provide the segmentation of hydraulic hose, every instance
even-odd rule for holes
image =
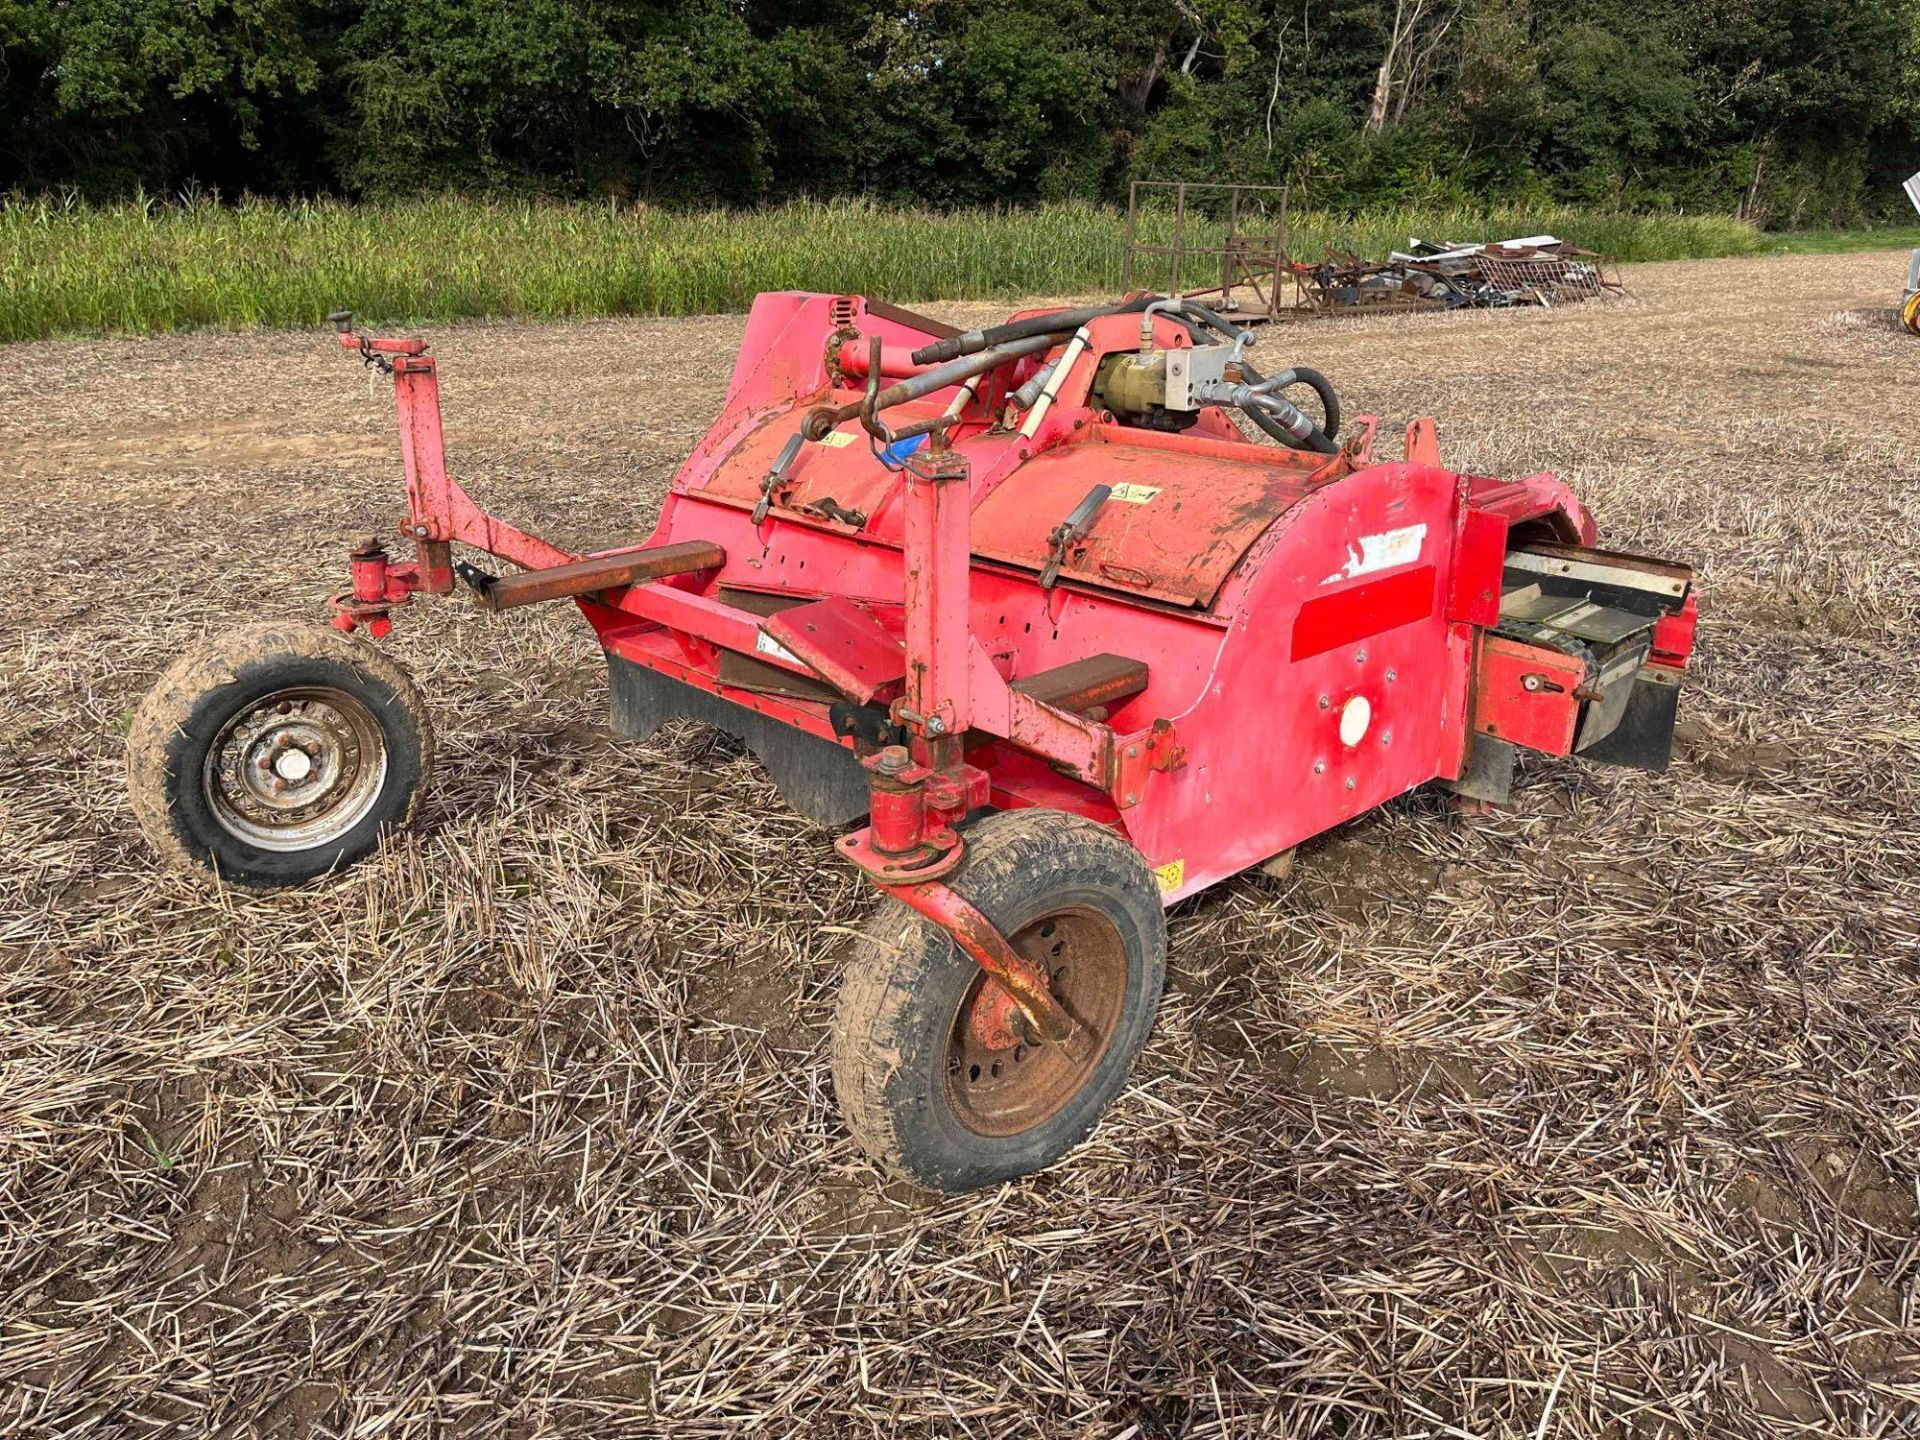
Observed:
[[[1091,321],[1108,315],[1137,313],[1160,297],[1144,295],[1115,305],[1054,312],[1030,317],[936,341],[912,352],[911,358],[914,364],[938,363],[995,346],[1041,334],[1075,331]]]
[[[1320,401],[1324,418],[1320,429],[1330,440],[1338,436],[1341,424],[1341,411],[1338,397],[1332,385],[1321,372],[1305,366],[1295,366],[1290,368],[1298,383],[1306,385],[1313,390]]]
[[[1324,418],[1320,428],[1329,439],[1336,437],[1340,429],[1341,413],[1338,397],[1331,384],[1321,372],[1305,366],[1295,366],[1271,378],[1261,379],[1256,371],[1242,360],[1241,369],[1243,377],[1264,394],[1279,394],[1297,384],[1303,384],[1314,390],[1320,402]]]
[[[1281,382],[1272,391],[1253,397],[1257,401],[1271,402],[1278,415],[1260,403],[1246,404],[1242,410],[1264,431],[1281,444],[1294,449],[1308,449],[1325,454],[1337,453],[1339,445],[1330,437],[1338,431],[1340,416],[1337,394],[1322,374],[1305,367],[1294,367],[1288,372],[1295,380],[1288,382],[1284,374],[1275,378]],[[1307,383],[1321,400],[1326,419],[1324,427],[1315,425],[1277,392],[1289,383]],[[1239,367],[1247,389],[1255,391],[1268,384],[1256,369],[1243,359]]]
[[[1242,327],[1235,326],[1210,308],[1190,299],[1176,296],[1169,309],[1170,318],[1178,319],[1182,316],[1192,316],[1211,326],[1229,340],[1238,340],[1243,333]]]
[[[1041,368],[1011,395],[1010,402],[1013,407],[1024,412],[1031,409],[1050,381],[1056,367],[1056,363],[1048,363]]]
[[[1340,449],[1333,439],[1339,432],[1341,415],[1337,394],[1323,374],[1309,367],[1293,366],[1269,382],[1242,356],[1238,364],[1247,391],[1258,391],[1241,407],[1253,422],[1278,442],[1290,448],[1305,448],[1329,455]],[[1209,326],[1227,339],[1238,342],[1247,333],[1211,309],[1192,300],[1174,300],[1168,312],[1185,323],[1197,344],[1200,340],[1199,325]],[[1299,382],[1315,390],[1325,416],[1323,425],[1315,426],[1279,393]]]
[[[879,391],[875,399],[875,412],[911,401],[984,373],[1014,359],[1050,348],[1068,335],[1061,333],[1043,333],[996,345],[983,353],[972,354],[897,382]],[[864,401],[854,401],[835,407],[822,405],[808,412],[802,430],[809,440],[818,441],[838,424],[862,414]]]

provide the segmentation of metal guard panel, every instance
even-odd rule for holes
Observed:
[[[624,738],[644,741],[669,720],[688,717],[740,738],[767,769],[787,804],[817,823],[835,828],[850,825],[867,814],[870,793],[866,775],[854,751],[608,651],[611,729]]]
[[[1052,531],[1097,484],[1113,486],[1114,494],[1096,513],[1084,542],[1068,552],[1060,577],[1193,607],[1210,607],[1231,571],[1269,525],[1310,491],[1299,471],[1214,457],[1114,444],[1066,446],[1031,459],[974,508],[972,538],[976,555],[1037,570],[1047,565]]]

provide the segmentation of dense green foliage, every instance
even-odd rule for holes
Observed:
[[[188,328],[199,325],[311,325],[348,303],[378,324],[491,315],[535,317],[701,313],[743,309],[759,290],[785,288],[866,291],[899,301],[1111,293],[1119,273],[1124,217],[1082,202],[933,214],[848,202],[695,213],[632,205],[493,202],[439,197],[355,204],[336,202],[160,205],[0,204],[0,342],[60,333]],[[1551,231],[1626,260],[1746,253],[1761,244],[1753,227],[1729,218],[1607,215],[1540,207],[1469,212],[1402,208],[1336,216],[1296,214],[1295,239],[1314,254],[1328,241],[1380,253],[1410,236]],[[1145,237],[1165,241],[1168,217],[1152,218]],[[1217,236],[1217,228],[1191,220],[1196,239]],[[1163,284],[1165,276],[1147,270],[1138,283]]]
[[[851,195],[935,206],[1121,197],[1127,178],[1215,176],[1290,182],[1303,205],[1327,210],[1376,203],[1574,203],[1608,208],[1737,211],[1768,224],[1840,224],[1905,208],[1894,183],[1920,160],[1920,0],[1102,0],[219,0],[0,0],[0,189],[74,189],[95,198],[200,185],[231,195],[385,194],[450,188],[723,205]]]

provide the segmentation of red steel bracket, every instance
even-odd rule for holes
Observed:
[[[775,614],[762,622],[762,628],[774,641],[799,657],[852,703],[865,704],[883,691],[894,692],[906,674],[907,666],[902,644],[876,619],[871,610],[843,596],[832,596]]]
[[[1653,632],[1651,662],[1675,669],[1685,669],[1691,656],[1699,615],[1698,596],[1689,592],[1679,611],[1664,616],[1656,622]]]
[[[1489,635],[1482,642],[1474,691],[1473,728],[1480,733],[1551,754],[1572,754],[1587,677],[1586,665],[1558,651]]]
[[[1186,749],[1177,743],[1173,723],[1161,717],[1148,730],[1114,740],[1115,756],[1110,794],[1116,804],[1123,809],[1138,804],[1145,794],[1147,779],[1151,773],[1170,771],[1185,767]]]
[[[1090,1052],[1094,1037],[1058,1002],[1042,969],[1016,951],[989,918],[963,896],[939,879],[904,885],[881,885],[883,890],[934,922],[1006,992],[1037,1038],[1060,1045],[1071,1058],[1081,1060]]]

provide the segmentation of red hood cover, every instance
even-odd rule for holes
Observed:
[[[1302,469],[1098,441],[1057,448],[1028,461],[974,508],[972,547],[982,557],[1038,569],[1049,561],[1049,536],[1096,484],[1111,485],[1113,493],[1093,518],[1086,539],[1067,551],[1061,577],[1195,607],[1207,607],[1254,540],[1279,516],[1308,492]]]

